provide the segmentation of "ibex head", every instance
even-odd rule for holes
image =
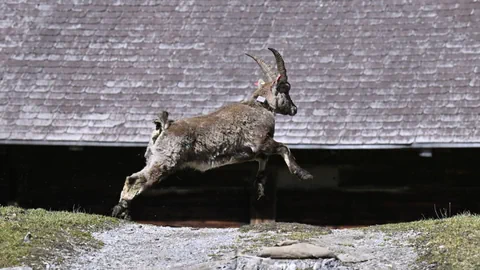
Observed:
[[[290,88],[284,62],[282,57],[279,52],[272,48],[267,48],[274,54],[276,61],[277,69],[275,70],[261,59],[255,56],[248,54],[245,54],[255,60],[260,67],[264,75],[265,80],[259,80],[259,87],[253,97],[262,102],[262,97],[265,98],[265,101],[272,110],[277,113],[294,116],[297,112],[297,108],[293,102],[289,94]]]

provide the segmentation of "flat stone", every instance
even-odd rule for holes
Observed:
[[[363,253],[355,254],[345,253],[343,254],[338,254],[337,256],[340,261],[347,263],[355,263],[364,262],[372,259],[374,257],[367,254],[361,254]]]
[[[261,257],[268,257],[278,259],[296,259],[319,258],[336,258],[336,255],[331,251],[324,247],[314,245],[307,243],[297,243],[297,244],[275,247],[265,247],[260,250],[259,255]]]

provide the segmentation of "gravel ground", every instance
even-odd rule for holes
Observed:
[[[72,269],[167,269],[186,265],[197,264],[209,261],[219,249],[223,249],[224,254],[234,250],[233,248],[235,240],[239,233],[237,229],[200,229],[163,227],[148,225],[129,224],[119,228],[99,233],[94,233],[94,237],[105,243],[104,247],[98,251],[93,251],[82,252],[80,256],[74,259],[67,268]]]
[[[147,225],[128,224],[119,228],[94,234],[94,237],[105,243],[104,247],[99,250],[86,250],[80,251],[79,255],[68,259],[64,265],[65,269],[209,269],[343,269],[411,269],[410,265],[416,260],[416,254],[407,241],[413,234],[386,235],[380,232],[365,232],[361,230],[332,230],[332,234],[324,235],[308,241],[311,243],[326,247],[335,252],[339,258],[335,259],[282,260],[256,257],[255,250],[245,248],[250,245],[251,238],[262,237],[261,233],[250,231],[241,233],[238,229],[184,228],[176,228]]]

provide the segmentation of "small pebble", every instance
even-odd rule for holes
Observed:
[[[26,243],[30,243],[31,241],[32,235],[29,231],[24,237],[23,242]]]

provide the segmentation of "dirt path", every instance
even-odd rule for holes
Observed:
[[[414,235],[410,234],[387,235],[380,232],[365,232],[361,230],[346,229],[342,230],[332,230],[328,233],[311,234],[308,229],[299,234],[294,230],[298,227],[288,230],[277,229],[259,231],[232,229],[203,229],[163,227],[148,225],[128,224],[112,230],[94,234],[94,237],[105,243],[105,247],[95,251],[81,251],[79,255],[71,258],[66,263],[65,268],[70,269],[221,269],[400,269],[410,269],[409,265],[415,262],[416,254],[407,240]],[[338,255],[339,259],[323,259],[281,260],[257,257],[258,252],[261,247],[292,238],[297,239],[321,246],[326,247]]]

